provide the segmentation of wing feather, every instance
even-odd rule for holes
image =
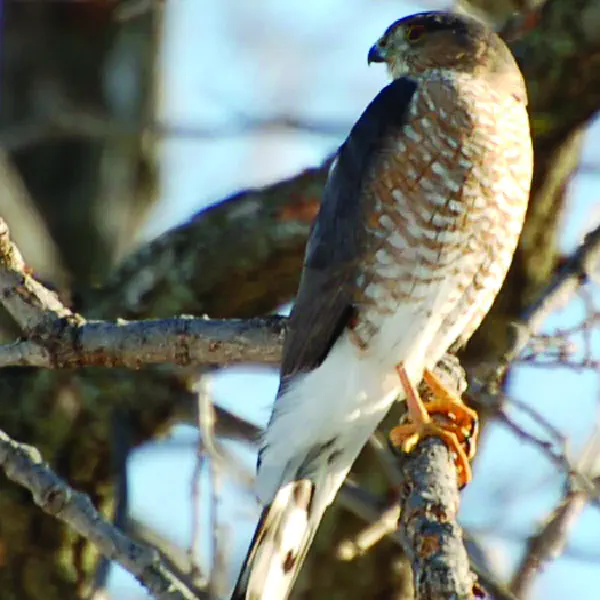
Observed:
[[[354,314],[353,299],[360,261],[365,250],[363,221],[366,208],[362,200],[362,190],[366,175],[374,168],[382,157],[378,151],[383,145],[383,139],[390,135],[402,135],[402,128],[406,124],[409,107],[418,84],[410,78],[400,78],[387,85],[368,106],[352,129],[347,139],[341,147],[331,169],[324,191],[321,208],[313,226],[306,249],[304,267],[294,308],[292,312],[282,360],[280,393],[295,375],[312,370],[320,365]]]

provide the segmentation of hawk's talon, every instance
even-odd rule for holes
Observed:
[[[477,412],[464,404],[460,396],[447,388],[438,377],[430,369],[425,369],[423,375],[423,379],[432,394],[434,399],[432,401],[425,403],[426,410],[431,414],[442,414],[461,426],[461,430],[463,434],[459,441],[466,444],[467,448],[466,454],[471,460],[474,456],[476,451],[479,428],[479,418]]]
[[[414,449],[418,442],[427,437],[438,437],[446,444],[455,457],[455,462],[459,487],[462,489],[472,478],[472,473],[468,456],[464,449],[455,432],[449,430],[443,426],[438,425],[432,422],[425,423],[420,426],[414,423],[408,423],[396,426],[391,430],[389,435],[392,445],[398,447],[405,453],[409,453]]]
[[[428,402],[424,402],[424,406],[431,417],[446,429],[451,429],[456,436],[458,442],[466,446],[465,452],[469,459],[473,458],[475,454],[479,429],[479,423],[478,414],[473,410],[463,404],[454,404],[450,405],[445,401],[441,401],[437,399]],[[437,416],[443,417],[443,421],[436,419]]]
[[[398,365],[397,371],[406,395],[409,421],[394,427],[390,433],[391,443],[407,453],[413,450],[417,443],[425,437],[438,437],[443,440],[455,457],[459,487],[463,487],[473,478],[469,461],[475,452],[478,429],[478,416],[476,412],[465,405],[457,395],[450,392],[430,370],[424,371],[424,380],[433,395],[433,400],[424,403],[410,381],[403,365]]]

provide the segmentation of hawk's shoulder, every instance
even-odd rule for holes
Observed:
[[[307,247],[306,264],[316,268],[324,268],[329,264],[355,257],[356,245],[350,243],[360,228],[357,226],[362,218],[360,196],[366,173],[376,159],[385,137],[392,134],[397,134],[406,123],[410,105],[417,88],[417,82],[406,77],[394,80],[382,89],[366,108],[351,130],[347,138],[340,148],[330,171],[323,195],[323,199],[320,211],[315,221]]]
[[[346,141],[340,149],[339,162],[348,151],[359,152],[366,158],[369,152],[378,141],[392,129],[402,128],[406,123],[408,110],[418,85],[416,81],[406,76],[393,81],[382,89],[366,108],[359,119],[353,127]]]

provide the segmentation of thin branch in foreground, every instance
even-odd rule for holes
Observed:
[[[124,367],[136,369],[148,364],[167,363],[183,366],[217,365],[221,366],[238,362],[255,362],[271,365],[279,362],[285,330],[285,318],[274,316],[260,319],[219,321],[182,316],[178,318],[130,322],[90,321],[66,307],[54,293],[39,282],[30,274],[16,245],[11,241],[7,224],[0,217],[0,301],[25,333],[27,339],[0,347],[0,366],[28,366],[52,368],[67,368],[89,366]]]
[[[34,502],[48,514],[63,521],[96,546],[102,554],[111,560],[115,560],[128,571],[151,593],[160,600],[206,600],[205,593],[193,589],[164,564],[156,550],[131,540],[98,513],[87,496],[72,489],[47,466],[42,461],[39,451],[33,447],[18,443],[0,430],[0,465],[9,479],[28,489],[32,494]]]

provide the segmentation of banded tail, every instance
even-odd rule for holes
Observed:
[[[278,491],[272,503],[263,511],[244,564],[230,600],[285,600],[289,596],[311,544],[326,506],[321,502],[314,502],[315,484],[309,480],[305,479],[288,483]]]

